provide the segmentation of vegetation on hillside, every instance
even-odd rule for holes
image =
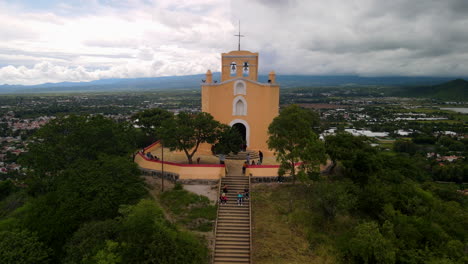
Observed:
[[[394,94],[395,95],[407,97],[422,97],[453,101],[468,101],[468,81],[461,79],[457,79],[448,82],[437,85],[431,86],[405,87],[397,90]]]
[[[214,221],[217,215],[217,207],[211,204],[210,200],[206,196],[194,194],[183,189],[180,184],[176,184],[174,189],[165,192],[160,195],[161,202],[168,210],[175,219],[179,223],[191,230],[206,232],[212,230]]]
[[[324,175],[317,179],[304,181],[304,184],[279,186],[275,189],[258,187],[252,194],[254,215],[263,215],[260,219],[272,217],[278,222],[286,222],[290,231],[309,243],[307,248],[294,246],[294,252],[288,255],[286,249],[279,257],[298,259],[305,256],[315,263],[464,263],[468,261],[466,251],[468,235],[468,219],[466,215],[468,204],[468,198],[457,192],[455,185],[434,183],[428,162],[419,156],[384,151],[371,147],[366,137],[353,137],[346,134],[326,137],[326,151],[337,163],[334,174]],[[275,263],[272,257],[278,255],[266,247],[273,247],[272,241],[277,239],[275,226],[284,231],[284,223],[272,224],[272,231],[268,225],[255,230],[254,236],[262,238],[260,242],[254,239],[254,258],[259,263]],[[346,141],[346,146],[334,143]],[[255,226],[264,226],[261,221]]]
[[[71,116],[56,119],[43,127],[34,136],[34,141],[29,147],[29,153],[20,161],[29,168],[26,177],[27,186],[16,186],[10,181],[1,182],[0,223],[0,263],[206,263],[208,259],[208,250],[203,241],[166,220],[162,210],[155,202],[149,199],[148,191],[136,166],[131,159],[131,153],[140,146],[142,134],[137,132],[129,123],[119,123],[101,116]]]

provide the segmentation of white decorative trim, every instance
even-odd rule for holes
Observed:
[[[232,115],[235,116],[246,116],[247,114],[247,106],[248,108],[247,102],[243,96],[242,95],[238,95],[240,96],[235,97],[233,101],[233,110]],[[236,105],[238,101],[242,101],[244,105],[243,113],[239,114],[236,113]]]
[[[231,78],[227,80],[221,82],[215,83],[202,83],[203,86],[219,86],[226,83],[233,82],[234,82],[241,79],[244,81],[256,84],[262,86],[274,87],[278,87],[280,86],[276,81],[274,84],[270,83],[261,83],[257,81],[253,81],[244,77],[234,77],[236,78]]]
[[[250,146],[250,128],[248,124],[245,120],[239,119],[235,119],[230,122],[229,126],[233,127],[234,124],[239,123],[243,124],[246,128],[246,145],[249,146]]]
[[[247,87],[246,83],[244,83],[246,82],[242,80],[239,80],[235,81],[235,82],[233,86],[233,90],[234,96],[239,94],[246,95]],[[237,86],[238,84],[242,84],[244,89],[243,93],[241,92],[237,92]]]

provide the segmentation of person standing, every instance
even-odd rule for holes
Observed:
[[[250,164],[250,154],[248,153],[247,152],[246,157],[247,164]]]
[[[259,157],[260,163],[263,163],[263,154],[261,150],[259,152]]]
[[[244,191],[244,198],[247,200],[249,200],[249,190],[248,186],[245,186]]]
[[[243,204],[243,193],[239,192],[238,191],[237,198],[238,205],[242,206]]]

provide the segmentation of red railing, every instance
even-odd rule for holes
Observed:
[[[141,157],[147,161],[158,163],[183,167],[225,167],[225,165],[223,164],[184,164],[171,162],[158,160],[154,160],[149,158],[145,155],[140,152],[137,153],[141,156]],[[149,149],[158,144],[159,144],[159,141],[157,141],[147,147],[144,148],[145,151]]]

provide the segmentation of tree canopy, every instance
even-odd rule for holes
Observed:
[[[296,105],[290,105],[281,111],[281,113],[273,120],[268,129],[269,136],[268,143],[268,147],[274,150],[278,161],[280,162],[280,174],[289,173],[295,179],[297,174],[305,176],[313,173],[317,173],[320,163],[325,162],[325,152],[323,144],[319,139],[317,134],[314,131],[314,127],[319,127],[319,118],[317,114],[307,109],[303,109]],[[299,173],[296,172],[296,164],[300,162],[304,163],[299,168]]]
[[[207,262],[208,248],[194,235],[180,230],[165,219],[162,209],[157,206],[155,201],[143,199],[149,195],[140,172],[130,155],[136,148],[135,129],[130,123],[119,123],[101,116],[69,116],[56,119],[37,131],[30,146],[30,151],[23,160],[28,169],[26,178],[28,186],[19,188],[11,185],[10,181],[0,184],[0,189],[5,191],[0,202],[0,263],[202,263]],[[4,209],[12,203],[17,209],[12,212]],[[19,203],[15,200],[19,197],[26,197]],[[23,196],[16,194],[23,190]]]

